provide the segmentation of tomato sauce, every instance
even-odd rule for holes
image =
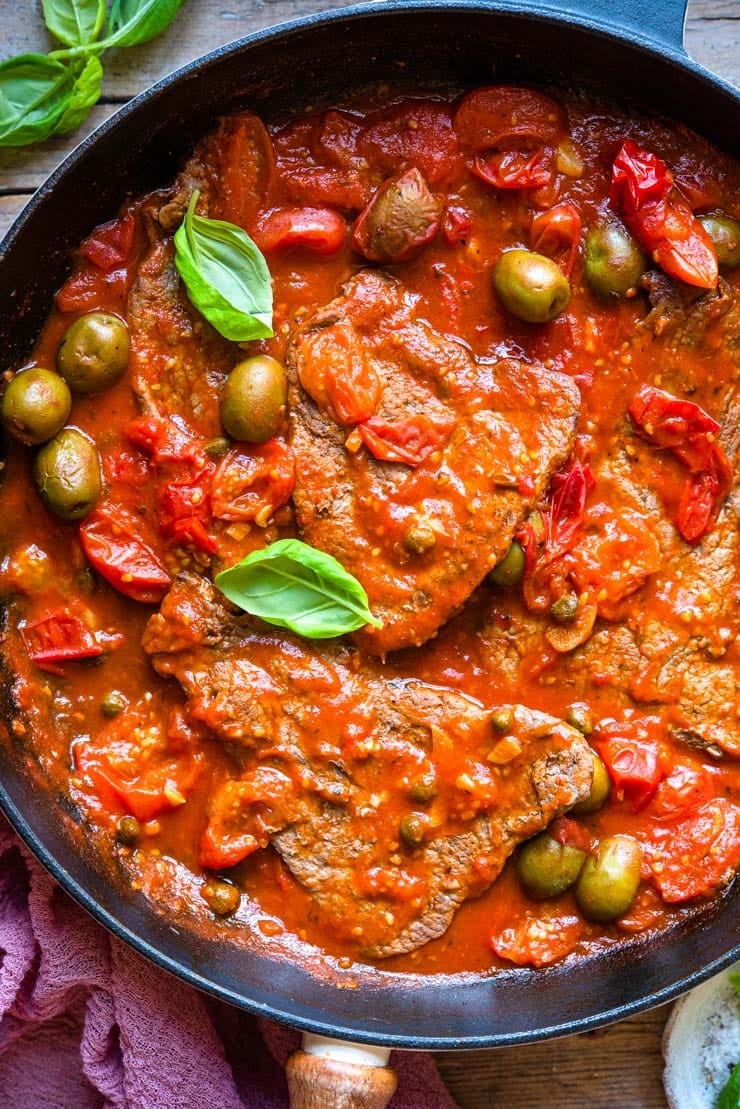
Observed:
[[[274,289],[273,338],[235,346],[216,336],[193,309],[189,333],[165,306],[154,303],[152,350],[134,351],[135,372],[161,394],[200,343],[210,344],[214,367],[194,412],[183,412],[176,433],[141,408],[128,374],[99,395],[75,396],[70,423],[93,439],[101,459],[106,495],[81,523],[59,521],[43,504],[33,483],[31,449],[11,441],[0,494],[2,598],[8,617],[3,643],[18,711],[9,731],[36,759],[51,790],[71,797],[94,830],[101,856],[125,862],[128,879],[167,914],[174,872],[183,874],[179,909],[210,926],[211,916],[201,897],[204,826],[214,792],[233,772],[240,756],[191,718],[180,686],[156,674],[140,645],[148,620],[180,569],[211,576],[267,543],[297,533],[291,498],[295,473],[284,430],[261,447],[224,442],[217,401],[226,372],[247,353],[264,352],[283,362],[294,330],[367,264],[384,267],[398,279],[429,327],[460,342],[485,374],[503,357],[539,363],[576,381],[582,401],[573,452],[515,533],[526,563],[523,581],[507,588],[485,578],[459,613],[424,645],[392,652],[382,660],[358,650],[355,664],[369,676],[420,680],[464,693],[489,709],[516,703],[580,722],[611,778],[610,800],[577,818],[594,848],[603,838],[626,833],[642,845],[642,883],[630,910],[611,923],[586,918],[572,889],[544,901],[526,895],[512,859],[488,890],[462,904],[445,934],[415,950],[383,961],[384,969],[429,974],[541,965],[667,929],[723,888],[740,862],[740,726],[737,695],[737,518],[733,507],[732,442],[740,328],[740,269],[717,269],[714,249],[696,217],[709,212],[740,220],[740,169],[682,126],[631,115],[585,98],[506,88],[453,96],[394,97],[386,87],[360,102],[309,114],[267,130],[251,115],[234,116],[204,141],[175,187],[134,201],[83,244],[28,365],[52,367],[68,324],[87,311],[110,311],[126,319],[132,292],[171,249],[164,212],[195,179],[209,195],[210,215],[244,227],[267,257]],[[327,926],[309,894],[270,846],[219,869],[248,899],[265,941],[288,935],[348,967],[362,958],[356,943]],[[422,460],[450,433],[392,441],[373,420],[377,387],[363,375],[317,385],[335,422],[360,429],[350,448],[417,469],[410,506],[440,494]],[[604,299],[588,283],[585,241],[590,228],[621,215],[644,251],[646,269],[675,279],[668,300],[649,302],[644,286]],[[552,321],[527,323],[504,308],[491,275],[506,250],[534,250],[551,259],[570,283],[570,302]],[[369,253],[368,206],[406,202],[408,188],[423,202],[420,228],[388,260]],[[404,518],[404,505],[375,506],[373,521],[390,534]],[[140,823],[140,836],[132,846],[115,839],[119,820],[128,814]],[[615,158],[640,178],[640,187],[613,190]],[[555,602],[577,597],[576,618],[554,620]],[[343,728],[327,702],[322,726]],[[701,695],[718,702],[704,720]],[[157,335],[170,335],[171,366]],[[394,819],[400,821],[411,807],[399,801]],[[314,676],[317,700],[324,697],[317,665]],[[642,150],[655,159],[633,170]],[[162,227],[149,235],[154,210]]]

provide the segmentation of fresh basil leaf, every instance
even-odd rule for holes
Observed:
[[[240,563],[218,574],[215,579],[216,587],[237,606],[271,624],[286,628],[304,637],[315,639],[330,638],[356,630],[368,624],[379,628],[382,624],[369,610],[366,592],[358,581],[333,557],[296,539],[286,539],[274,543],[245,557]]]
[[[92,107],[100,98],[103,75],[103,68],[98,58],[94,56],[88,59],[74,84],[69,104],[54,129],[54,133],[61,134],[74,130],[87,118]]]
[[[106,47],[119,46],[129,47],[149,41],[165,30],[174,19],[185,0],[113,0],[107,25],[105,43]]]
[[[194,214],[199,192],[192,193],[185,218],[175,235],[175,266],[186,286],[190,301],[225,338],[240,342],[272,336],[272,282],[267,264],[258,247],[241,228],[227,222],[202,217]]]
[[[737,1109],[740,1104],[740,1062],[734,1066],[734,1067],[727,1082],[720,1092],[717,1103],[717,1109]]]
[[[104,23],[106,14],[106,0],[42,0],[43,15],[48,30],[63,43],[69,46],[88,45],[96,39]]]
[[[40,54],[24,54],[0,63],[0,147],[18,147],[41,141],[53,134],[72,101],[76,74],[80,70]]]

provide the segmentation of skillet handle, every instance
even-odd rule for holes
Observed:
[[[562,15],[574,14],[582,25],[605,29],[622,36],[650,39],[674,52],[685,54],[683,42],[688,0],[611,0],[528,0],[517,0],[515,5],[519,11],[528,7],[550,9]]]
[[[305,1033],[302,1050],[295,1051],[287,1060],[286,1067],[291,1109],[385,1109],[396,1088],[397,1082],[396,1073],[386,1066],[389,1053],[388,1049],[369,1047]]]

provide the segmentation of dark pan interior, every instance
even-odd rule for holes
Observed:
[[[70,250],[98,223],[113,216],[124,198],[168,181],[191,146],[218,114],[246,104],[270,120],[312,104],[344,98],[347,91],[382,81],[428,87],[440,84],[469,85],[497,80],[532,81],[587,88],[638,103],[685,122],[730,151],[739,149],[740,102],[735,94],[669,49],[662,53],[558,18],[467,4],[379,5],[312,18],[222,49],[164,81],[127,107],[80,147],[35,196],[0,250],[0,347],[9,366],[26,356],[68,268]],[[486,979],[410,982],[388,976],[357,990],[337,989],[296,965],[223,943],[203,940],[153,915],[141,897],[114,889],[67,831],[68,822],[23,767],[22,752],[10,743],[0,745],[0,804],[34,851],[73,896],[117,934],[161,966],[228,1001],[312,1030],[377,1043],[446,1048],[514,1043],[586,1029],[671,998],[737,958],[738,885],[669,934],[650,944],[633,943],[590,960],[538,972],[514,971]],[[9,717],[8,675],[0,675],[0,719]]]

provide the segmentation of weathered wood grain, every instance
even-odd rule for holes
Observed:
[[[493,1109],[494,1105],[516,1109],[582,1109],[666,1109],[661,1080],[660,1040],[669,1007],[665,1006],[597,1033],[515,1048],[476,1052],[436,1053],[440,1071],[461,1109]],[[337,0],[189,0],[173,27],[157,41],[132,50],[112,52],[105,59],[104,99],[77,133],[20,151],[0,151],[0,233],[2,237],[31,194],[75,144],[110,115],[115,107],[178,66],[219,45],[266,26],[309,12],[341,6]],[[690,0],[685,43],[690,55],[720,75],[740,85],[740,0]],[[38,0],[20,15],[17,0],[0,0],[0,57],[52,47],[43,31]]]

